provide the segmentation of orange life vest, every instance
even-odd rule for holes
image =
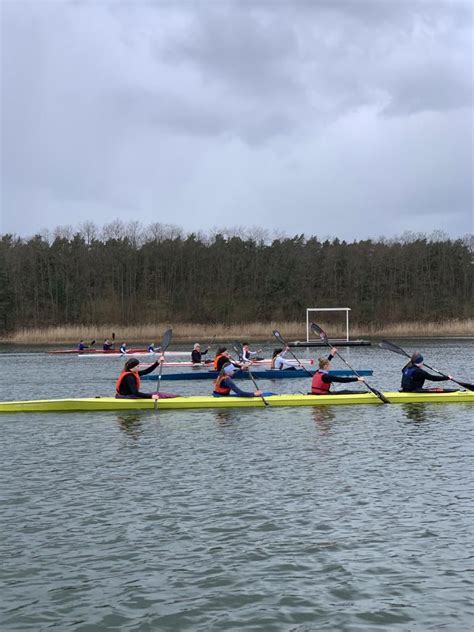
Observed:
[[[227,387],[221,386],[222,381],[223,381],[228,377],[225,375],[219,375],[216,381],[215,382],[214,388],[214,392],[221,395],[229,395],[231,391],[231,389]]]
[[[224,358],[224,354],[219,354],[219,355],[215,357],[213,362],[213,366],[215,370],[218,370],[218,365],[219,361],[223,356]],[[226,359],[228,359],[227,356]]]
[[[317,370],[313,376],[312,381],[312,394],[325,394],[329,393],[330,387],[330,383],[323,382],[323,376],[328,374],[328,372],[321,370]]]
[[[116,383],[116,393],[121,395],[120,390],[121,384],[123,380],[126,376],[131,375],[135,378],[137,390],[141,389],[140,388],[141,383],[140,376],[135,372],[129,371],[124,371],[126,370],[122,371]]]

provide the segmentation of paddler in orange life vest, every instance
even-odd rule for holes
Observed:
[[[214,370],[220,371],[225,363],[232,363],[238,368],[242,368],[242,363],[232,361],[229,353],[226,347],[219,347],[216,351],[215,357],[213,361],[213,366]]]
[[[159,364],[163,362],[163,356],[161,356],[158,362],[156,361],[146,369],[140,371],[138,370],[139,360],[135,358],[128,359],[116,383],[116,398],[127,398],[134,399],[138,398],[153,399],[159,399],[159,393],[144,393],[140,391],[140,385],[141,383],[140,376],[146,375],[152,372]]]
[[[330,390],[332,383],[366,382],[364,377],[346,377],[331,375],[329,374],[330,362],[337,353],[337,348],[331,348],[331,352],[327,358],[318,358],[319,369],[313,374],[311,389],[311,394],[316,395],[325,395],[332,394]],[[347,394],[356,393],[359,391],[339,390],[335,394]]]
[[[254,392],[249,392],[241,390],[235,383],[232,378],[233,374],[240,369],[231,363],[227,362],[222,368],[216,381],[215,381],[213,393],[214,396],[229,396],[232,391],[241,397],[258,397],[262,395],[262,391],[258,390]]]

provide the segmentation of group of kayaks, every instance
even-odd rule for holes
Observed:
[[[151,410],[204,409],[319,406],[336,405],[377,404],[458,403],[474,403],[474,386],[468,383],[456,382],[468,390],[436,392],[436,389],[410,392],[387,392],[381,393],[366,383],[369,392],[355,392],[348,394],[336,393],[312,395],[308,394],[282,394],[264,393],[260,396],[249,397],[229,396],[183,396],[164,394],[158,399],[101,397],[32,400],[0,402],[0,413],[27,412],[119,411]],[[316,372],[305,367],[313,365],[313,360],[298,359],[299,368],[294,370],[278,370],[265,368],[272,360],[263,359],[252,363],[257,369],[237,371],[232,378],[268,379],[283,378],[304,378]],[[191,362],[180,362],[166,360],[160,368],[159,374],[142,375],[142,379],[173,380],[217,379],[218,372],[211,369],[212,365],[204,364],[187,373],[173,373],[163,372],[163,366],[192,366]],[[128,356],[144,355],[154,357],[154,353],[146,349],[132,349],[125,354],[115,349],[99,352],[94,349],[85,349],[79,354],[81,357]],[[341,357],[349,370],[335,370],[330,372],[339,375],[348,376],[352,375],[364,376],[373,374],[371,370],[355,370]],[[384,340],[387,344],[383,347],[406,356],[406,351]],[[171,337],[171,329],[165,333],[161,348],[165,351],[168,347]],[[312,325],[330,347],[325,333],[318,325]],[[75,350],[55,350],[50,353],[66,354],[79,353]],[[189,355],[188,352],[167,352],[171,355]],[[281,339],[279,332],[275,330],[274,335]]]

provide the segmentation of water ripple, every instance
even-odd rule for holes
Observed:
[[[323,410],[163,411],[159,413],[2,416],[2,467],[0,471],[2,630],[147,631],[187,630],[340,631],[469,631],[473,623],[472,468],[473,424],[465,407],[431,405],[420,408],[366,407]],[[78,380],[71,361],[67,381]]]

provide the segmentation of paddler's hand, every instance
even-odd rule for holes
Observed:
[[[363,377],[359,376],[358,378],[357,376],[357,381],[362,382],[366,382],[366,381],[365,377]]]
[[[336,356],[338,351],[337,348],[333,347],[332,349],[331,347],[330,353],[333,357]]]
[[[262,395],[262,391],[258,390],[254,392],[254,396],[258,397]]]
[[[152,399],[154,400],[158,400],[159,398],[159,394],[157,393],[153,393],[152,395]]]

